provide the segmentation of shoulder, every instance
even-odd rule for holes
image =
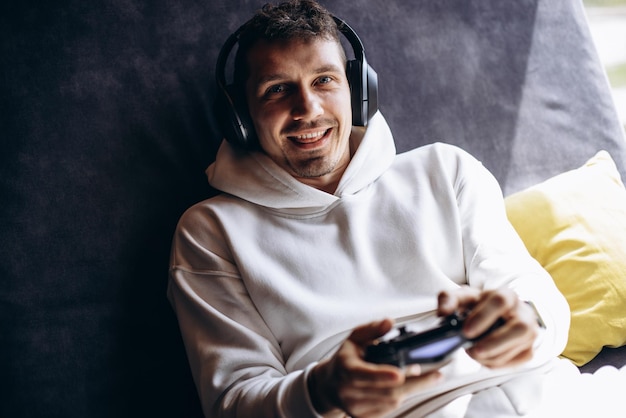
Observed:
[[[490,171],[484,167],[480,161],[464,150],[454,145],[442,143],[433,143],[408,151],[397,156],[392,170],[400,181],[428,187],[439,194],[444,190],[448,190],[459,197],[463,191],[485,188],[492,190],[500,190],[497,181]]]
[[[195,237],[202,236],[209,234],[213,235],[220,234],[221,226],[224,213],[231,213],[246,205],[246,202],[229,194],[222,193],[194,204],[183,212],[178,221],[176,228],[176,234]]]
[[[174,231],[171,253],[171,265],[182,267],[190,271],[224,271],[229,270],[234,272],[231,253],[228,243],[228,234],[222,220],[221,212],[226,211],[228,207],[234,207],[234,197],[227,195],[219,195],[197,203],[188,208],[181,216]]]
[[[444,172],[452,174],[462,172],[474,170],[485,170],[480,162],[468,152],[455,145],[439,142],[434,143],[422,146],[398,155],[395,162],[400,166],[410,166],[421,171],[427,171],[432,174],[438,172]]]
[[[416,159],[427,161],[441,161],[445,162],[464,161],[477,161],[472,155],[458,146],[447,143],[440,142],[437,142],[422,146],[397,155],[401,158]]]

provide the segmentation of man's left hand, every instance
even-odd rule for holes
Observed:
[[[539,333],[539,327],[536,315],[533,309],[521,300],[515,292],[509,289],[502,289],[482,291],[465,286],[453,291],[445,291],[440,293],[438,299],[438,314],[443,317],[456,312],[468,313],[463,326],[463,334],[468,338],[476,338],[485,332],[500,318],[504,319],[504,324],[476,342],[467,352],[474,359],[483,365],[492,368],[499,368],[519,365],[531,359],[533,354],[533,345]]]

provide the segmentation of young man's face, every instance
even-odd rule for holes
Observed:
[[[246,87],[246,92],[250,113],[262,148],[272,160],[302,182],[321,189],[328,189],[329,184],[335,187],[350,159],[349,139],[352,121],[350,91],[345,71],[345,59],[340,45],[334,41],[321,39],[307,41],[295,40],[274,42],[260,41],[248,52],[249,75]]]

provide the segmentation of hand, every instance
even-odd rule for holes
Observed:
[[[463,328],[463,334],[468,338],[476,338],[486,331],[500,318],[504,319],[504,324],[478,341],[467,351],[469,355],[484,366],[495,368],[515,366],[523,363],[531,359],[533,354],[533,344],[539,333],[539,328],[534,310],[518,298],[517,294],[509,289],[501,289],[482,291],[465,286],[451,292],[445,291],[439,294],[438,300],[439,304],[438,311],[439,316],[448,316],[456,311],[463,312],[468,312]]]
[[[440,380],[441,374],[436,371],[420,376],[419,366],[409,368],[407,372],[394,366],[369,363],[363,360],[364,348],[377,338],[387,333],[393,327],[393,321],[388,319],[356,328],[332,358],[319,364],[313,369],[308,383],[312,401],[319,414],[326,414],[342,410],[353,417],[379,417],[399,407],[406,395],[432,386]]]

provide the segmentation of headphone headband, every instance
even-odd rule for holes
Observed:
[[[236,147],[246,149],[251,149],[258,145],[252,121],[244,98],[237,96],[235,87],[231,84],[227,84],[225,72],[228,58],[235,45],[239,42],[240,36],[247,24],[246,22],[227,38],[219,53],[216,64],[215,78],[218,89],[215,109],[216,117],[225,138]],[[352,122],[354,126],[365,126],[378,109],[377,100],[378,87],[377,74],[367,63],[362,42],[354,30],[340,18],[332,16],[339,30],[349,42],[353,50],[355,59],[347,61],[346,68],[346,74],[350,87],[351,94]]]
[[[365,57],[363,44],[361,40],[355,31],[343,20],[333,15],[332,17],[336,24],[338,29],[348,40],[353,50],[356,60],[362,61]]]

